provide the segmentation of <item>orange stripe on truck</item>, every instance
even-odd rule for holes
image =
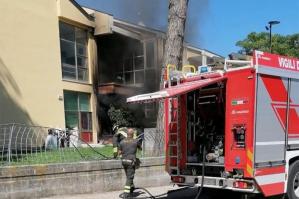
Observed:
[[[247,161],[248,159],[246,166],[246,170],[250,177],[254,176],[253,175],[253,167],[252,169],[253,161],[253,155],[251,151],[249,150],[251,149],[247,149],[246,153],[247,157]]]
[[[252,152],[248,149],[247,150],[247,157],[251,162],[251,164],[253,160],[253,156]]]
[[[253,169],[248,163],[246,166],[246,170],[248,174],[252,177],[253,175]]]

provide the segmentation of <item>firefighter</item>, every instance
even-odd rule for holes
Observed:
[[[113,127],[113,131],[115,132],[113,136],[112,143],[113,141],[113,154],[114,158],[117,158],[118,154],[118,150],[120,143],[123,139],[127,138],[127,136],[128,128],[126,127],[120,127],[120,129],[118,125],[116,125]],[[134,139],[137,138],[137,131],[136,131],[132,129],[133,131],[133,137]]]
[[[134,180],[135,170],[139,166],[140,162],[138,158],[136,158],[136,154],[137,150],[138,149],[142,150],[141,146],[141,142],[138,141],[138,139],[134,139],[134,133],[135,135],[134,129],[130,128],[129,128],[127,132],[127,138],[123,139],[120,144],[119,149],[119,154],[122,155],[122,163],[126,176],[126,183],[124,189],[124,198],[126,198],[130,197],[134,190],[135,189],[133,181]]]
[[[125,127],[119,127],[118,125],[114,125],[112,131],[113,129],[114,133],[112,140],[113,144],[113,154],[114,158],[117,158],[118,154],[118,150],[120,142],[127,137],[127,128]]]

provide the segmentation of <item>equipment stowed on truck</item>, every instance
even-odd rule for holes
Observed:
[[[164,100],[165,131],[166,169],[170,175],[172,182],[179,185],[200,186],[204,175],[204,187],[233,190],[248,193],[262,193],[265,197],[287,193],[290,199],[299,198],[299,60],[255,50],[252,61],[226,60],[224,70],[218,71],[208,71],[203,73],[194,70],[188,73],[178,71],[172,66],[168,66],[164,89],[158,92],[134,96],[127,99],[127,103],[140,102],[146,103],[158,100]]]

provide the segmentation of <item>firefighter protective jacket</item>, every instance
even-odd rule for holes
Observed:
[[[133,139],[127,138],[123,140],[122,140],[120,144],[119,149],[120,149],[122,153],[122,157],[123,159],[134,160],[134,161],[136,160],[136,156],[137,148],[141,149],[141,146],[137,139]]]
[[[113,152],[117,152],[121,141],[127,137],[127,130],[129,130],[125,127],[120,127],[122,128],[119,128],[115,134],[114,133],[112,141],[113,143]]]
[[[117,131],[113,136],[112,143],[113,141],[113,153],[118,152],[118,147],[119,149],[120,142],[126,138],[127,138],[127,136],[128,128],[126,127],[122,127],[117,130]],[[133,139],[136,139],[137,137],[137,132],[135,129],[134,132]],[[138,142],[142,143],[142,141],[140,138]]]

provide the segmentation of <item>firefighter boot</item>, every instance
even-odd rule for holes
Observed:
[[[123,198],[127,199],[130,198],[130,192],[131,186],[127,186],[127,185],[124,187]]]
[[[123,199],[129,199],[130,197],[130,193],[124,192],[123,195]]]
[[[134,184],[132,186],[131,184],[130,190],[131,195],[134,191],[135,189],[135,188]]]
[[[133,193],[123,193],[123,199],[132,199],[133,197]]]

